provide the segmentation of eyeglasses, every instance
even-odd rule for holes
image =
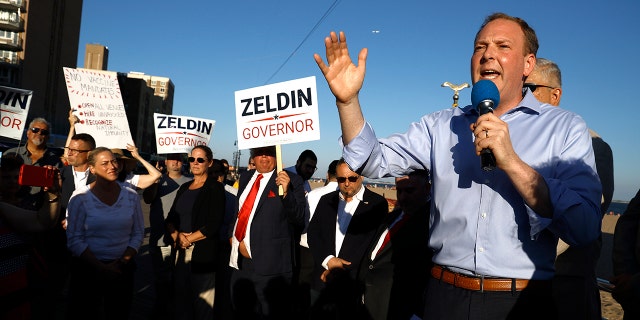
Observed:
[[[360,178],[357,176],[351,176],[347,177],[337,177],[338,184],[339,183],[345,183],[348,178],[349,182],[355,182]]]
[[[188,161],[191,163],[195,161],[197,161],[199,163],[203,163],[207,161],[206,159],[198,157],[199,158],[189,157],[188,156]]]
[[[266,156],[275,157],[276,155],[276,151],[274,147],[260,147],[262,148],[258,148],[252,149],[251,153],[252,155],[251,156],[252,158],[258,156]]]
[[[535,92],[538,87],[544,87],[552,89],[555,89],[556,87],[545,85],[541,85],[533,83],[525,83],[523,86],[526,88],[528,88],[532,91],[530,92]]]
[[[39,134],[45,136],[49,135],[49,130],[45,129],[37,128],[38,127],[33,127],[29,130],[33,133],[41,133]]]
[[[74,149],[67,147],[64,148],[68,150],[68,154],[76,154],[76,153],[78,154],[88,152],[92,150],[84,150]]]

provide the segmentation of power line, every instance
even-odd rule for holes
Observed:
[[[287,58],[279,67],[267,80],[264,84],[268,84],[279,71],[283,68],[310,36],[320,25],[330,14],[337,6],[341,0],[335,0],[319,20],[305,37],[301,42],[293,51]]]

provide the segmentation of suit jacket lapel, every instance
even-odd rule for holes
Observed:
[[[391,212],[383,224],[382,224],[380,229],[376,232],[376,236],[374,241],[373,246],[377,245],[380,238],[384,232],[384,230],[388,230],[391,228],[391,224],[399,217],[402,212],[401,208]],[[392,245],[387,244],[379,253],[379,254],[375,256],[374,260],[377,260],[387,252]],[[402,231],[397,231],[400,232]],[[369,258],[370,260],[370,255]]]
[[[275,182],[276,176],[276,172],[274,171],[270,178],[266,183],[265,187],[263,191],[259,196],[258,201],[254,215],[258,214],[259,210],[263,204],[264,204],[267,199],[270,192],[274,192],[273,189],[277,190],[277,186]]]

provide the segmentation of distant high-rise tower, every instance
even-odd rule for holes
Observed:
[[[105,46],[98,44],[87,44],[86,46],[84,62],[84,68],[88,69],[103,70],[108,70],[108,61],[109,49]]]

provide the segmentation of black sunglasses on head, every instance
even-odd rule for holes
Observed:
[[[350,176],[348,177],[337,177],[338,184],[339,183],[344,183],[348,178],[349,182],[353,182],[352,183],[357,181],[359,177],[357,176]]]
[[[526,88],[528,88],[532,91],[530,92],[535,92],[538,87],[544,87],[553,89],[556,87],[545,85],[541,85],[533,83],[525,83],[523,86]]]
[[[189,157],[188,156],[188,161],[191,163],[195,161],[197,161],[199,163],[203,163],[207,161],[206,159],[198,157],[199,158]]]
[[[37,128],[38,127],[34,127],[30,128],[30,131],[34,133],[40,133],[40,135],[45,135],[43,136],[49,135],[49,130]]]

